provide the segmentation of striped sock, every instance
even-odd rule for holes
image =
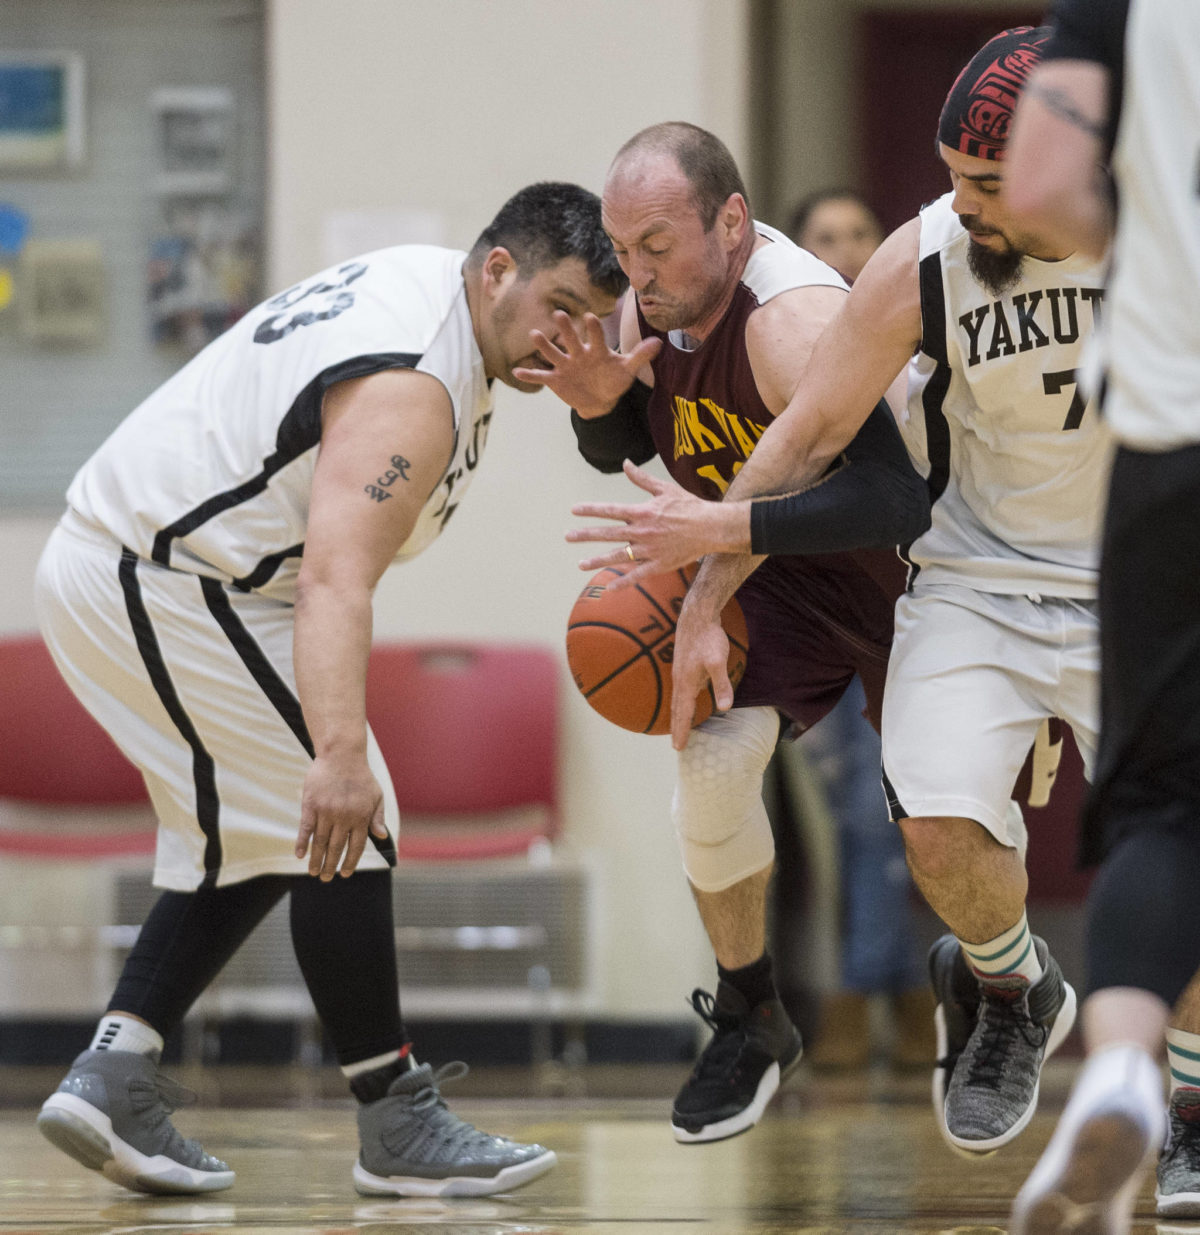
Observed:
[[[89,1049],[98,1051],[105,1050],[124,1051],[149,1055],[160,1055],[164,1045],[164,1038],[149,1025],[139,1020],[118,1014],[106,1014],[99,1022]]]
[[[1192,1089],[1200,1091],[1200,1034],[1169,1027],[1166,1031],[1167,1049],[1167,1058],[1170,1080],[1170,1093],[1172,1097],[1178,1089]]]
[[[959,940],[966,959],[982,985],[986,987],[1010,988],[1014,985],[1028,986],[1036,982],[1043,972],[1024,911],[1017,924],[994,939],[981,943],[969,943]]]

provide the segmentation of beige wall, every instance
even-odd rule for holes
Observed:
[[[742,4],[733,0],[605,0],[600,4],[467,0],[273,0],[269,28],[271,142],[269,228],[272,284],[284,284],[324,264],[326,222],[340,211],[417,210],[441,217],[446,244],[467,248],[507,195],[535,179],[568,179],[599,190],[610,156],[638,128],[663,119],[687,119],[718,131],[739,154],[744,144]],[[626,495],[627,482],[594,474],[576,455],[565,407],[549,394],[526,396],[501,388],[483,468],[448,531],[422,559],[389,572],[376,595],[377,633],[386,636],[433,635],[534,639],[561,648],[567,612],[583,581],[576,550],[562,540],[572,501]],[[623,733],[592,714],[565,676],[567,698],[566,847],[589,855],[600,875],[598,965],[603,1006],[610,1015],[679,1015],[692,984],[710,980],[711,965],[682,876],[668,815],[674,760],[667,741]]]

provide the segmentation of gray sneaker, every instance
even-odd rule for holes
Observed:
[[[159,1074],[157,1057],[125,1051],[87,1050],[77,1057],[65,1079],[42,1106],[36,1126],[52,1144],[88,1168],[133,1191],[157,1194],[187,1194],[221,1190],[232,1186],[236,1174],[223,1162],[207,1154],[195,1140],[185,1140],[170,1123],[170,1112],[195,1099],[189,1091]]]
[[[1200,1217],[1200,1091],[1182,1088],[1173,1095],[1168,1107],[1169,1127],[1167,1142],[1160,1156],[1157,1169],[1156,1211],[1162,1217]]]
[[[946,1090],[944,1113],[947,1139],[952,1146],[976,1156],[987,1155],[1014,1139],[1028,1124],[1036,1109],[1042,1065],[1066,1038],[1075,1020],[1076,997],[1042,939],[1034,936],[1034,944],[1044,972],[1032,986],[991,984],[980,988],[980,1002],[974,1027],[952,1070]]]
[[[957,1063],[977,1023],[981,994],[979,984],[968,964],[957,939],[952,933],[939,938],[931,948],[928,961],[931,983],[935,998],[936,1059],[932,1077],[932,1099],[936,1122],[943,1139],[958,1153],[971,1157],[955,1144],[946,1125],[946,1094]]]
[[[361,1151],[352,1173],[357,1191],[364,1195],[433,1196],[471,1196],[492,1195],[527,1183],[554,1167],[557,1155],[537,1144],[525,1144],[481,1132],[449,1111],[441,1097],[438,1082],[466,1075],[467,1065],[457,1062],[447,1064],[434,1073],[429,1065],[419,1065],[395,1078],[384,1098],[359,1106],[358,1117]]]

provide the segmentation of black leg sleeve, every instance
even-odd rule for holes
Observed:
[[[1200,966],[1200,915],[1196,911],[1196,888],[1200,870],[1200,831],[1194,828],[1183,830],[1146,827],[1127,831],[1104,860],[1089,894],[1087,932],[1088,993],[1107,987],[1126,986],[1147,990],[1173,1005]]]
[[[348,1065],[401,1048],[408,1040],[400,1014],[390,870],[370,870],[324,882],[307,875],[292,879],[291,928],[296,956],[321,1023],[333,1045],[340,1065]]]
[[[288,890],[290,879],[285,876],[264,876],[220,888],[202,888],[194,893],[164,892],[147,917],[108,1006],[108,1011],[126,1011],[143,1018],[165,1038],[177,1027],[188,1010],[259,923]]]

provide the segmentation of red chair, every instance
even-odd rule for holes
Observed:
[[[0,823],[0,857],[88,860],[154,852],[156,822],[145,810],[149,800],[141,774],[129,763],[64,682],[41,638],[35,635],[0,638],[0,802],[35,808],[36,815],[18,824]],[[79,823],[80,808],[114,808],[134,807],[143,818],[138,827],[98,826],[94,820]]]
[[[402,820],[398,848],[400,859],[443,860],[501,857],[526,853],[535,842],[552,840],[559,832],[559,666],[553,651],[536,645],[437,641],[422,643],[381,643],[372,648],[367,683],[367,713],[394,783]]]
[[[561,828],[559,793],[560,659],[548,648],[523,644],[436,641],[378,644],[371,650],[366,710],[393,779],[401,815],[396,882],[397,943],[409,1013],[437,1017],[519,1016],[530,1023],[530,1059],[541,1068],[553,1060],[552,1018],[565,1017],[564,1061],[571,1065],[584,1059],[581,1008],[589,997],[588,924],[591,884],[577,861],[562,862],[549,846]]]

